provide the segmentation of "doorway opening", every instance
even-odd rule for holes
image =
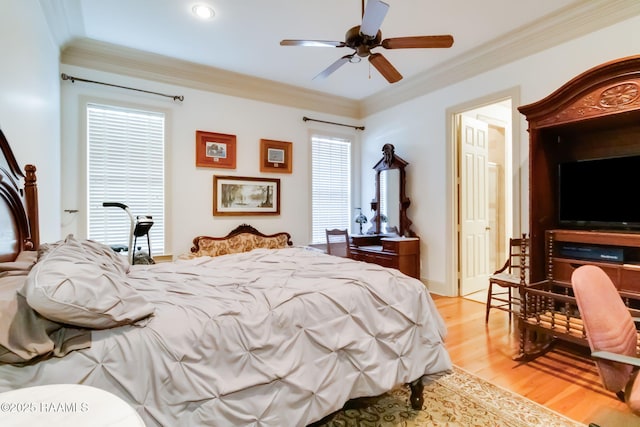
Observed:
[[[507,94],[497,95],[488,99],[472,102],[449,111],[452,122],[450,156],[451,164],[450,185],[452,201],[451,230],[451,255],[454,261],[449,264],[451,270],[448,274],[456,285],[453,294],[485,303],[489,275],[502,266],[507,257],[509,238],[520,233],[520,150],[514,141],[515,129],[518,122],[514,106],[517,91],[511,91]]]

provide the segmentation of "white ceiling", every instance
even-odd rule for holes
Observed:
[[[279,46],[281,39],[311,39],[343,41],[345,32],[361,22],[361,0],[133,0],[60,0],[59,6],[41,0],[45,13],[61,6],[65,24],[63,44],[78,38],[87,38],[171,57],[356,100],[364,99],[390,86],[366,60],[356,64],[346,64],[325,80],[311,80],[339,57],[352,52],[350,48]],[[520,28],[543,22],[554,14],[565,13],[583,0],[385,0],[391,6],[381,27],[383,38],[423,35],[452,34],[455,41],[450,49],[404,49],[388,50],[377,48],[400,72],[407,79],[425,72],[442,63],[471,53],[480,46],[505,36]],[[207,22],[196,19],[191,12],[192,6],[199,3],[208,4],[216,10],[215,18]]]

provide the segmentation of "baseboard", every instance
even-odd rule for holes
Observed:
[[[450,294],[450,288],[443,282],[428,280],[421,277],[421,282],[426,286],[430,293],[442,296],[456,296]]]

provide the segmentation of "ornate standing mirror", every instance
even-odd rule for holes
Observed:
[[[405,194],[405,181],[406,177],[405,168],[409,163],[395,154],[395,147],[391,144],[385,144],[382,149],[383,157],[373,168],[376,172],[375,196],[371,203],[371,209],[375,212],[371,221],[372,225],[367,234],[396,234],[401,236],[412,237],[416,235],[411,229],[412,221],[408,218],[406,212],[410,204],[410,200]]]

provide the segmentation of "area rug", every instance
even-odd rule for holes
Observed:
[[[561,415],[521,396],[483,380],[455,366],[453,372],[425,386],[423,408],[419,411],[411,410],[408,387],[401,387],[377,397],[357,399],[349,402],[343,410],[339,411],[312,425],[314,427],[421,427],[425,426],[514,427],[575,427],[584,425]]]

